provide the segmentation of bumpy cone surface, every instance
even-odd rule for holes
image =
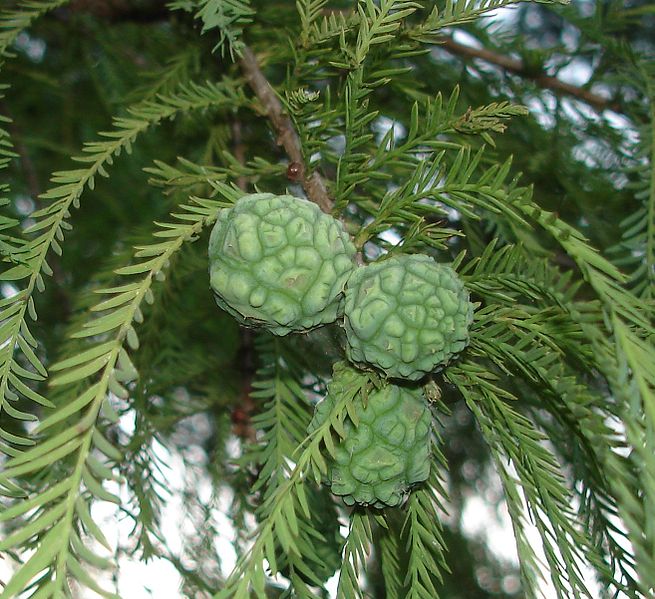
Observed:
[[[358,418],[356,427],[349,419],[343,424],[347,435],[336,444],[336,456],[329,466],[328,481],[334,494],[342,496],[345,503],[349,505],[358,504],[380,508],[399,505],[412,485],[428,479],[429,467],[431,415],[421,389],[411,389],[389,384],[369,394],[365,406],[360,395],[354,399],[354,410]],[[326,398],[318,404],[309,429],[310,433],[325,421],[344,389],[343,382],[338,379],[341,374],[347,378],[349,374],[347,369],[341,373],[335,368],[335,378],[329,386]]]
[[[348,357],[354,362],[379,368],[389,376],[412,380],[417,380],[440,365],[445,364],[468,344],[469,338],[468,330],[473,318],[473,308],[462,282],[451,268],[439,264],[426,255],[401,255],[357,269],[350,277],[345,296],[344,324],[346,332]]]
[[[231,207],[220,212],[209,242],[210,280],[219,306],[229,312],[242,324],[249,326],[264,326],[277,335],[285,335],[293,331],[305,331],[322,324],[333,322],[338,317],[345,283],[353,268],[354,247],[339,221],[324,213],[313,203],[290,196],[261,193],[244,196]]]

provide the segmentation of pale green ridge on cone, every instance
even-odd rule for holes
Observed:
[[[355,399],[353,408],[358,420],[357,426],[348,418],[344,425],[346,436],[335,444],[335,459],[330,459],[327,480],[333,493],[342,497],[347,505],[357,504],[379,508],[401,505],[413,485],[427,480],[430,471],[431,427],[431,414],[421,388],[410,388],[388,384],[369,393],[365,401],[359,394]],[[328,386],[327,396],[316,407],[315,413],[308,429],[310,433],[324,422],[355,372],[352,368],[337,363],[333,380]]]
[[[350,360],[361,366],[371,366],[383,371],[389,376],[409,380],[416,380],[444,365],[465,348],[469,340],[468,330],[473,319],[473,309],[468,292],[454,270],[425,255],[414,254],[397,256],[356,269],[348,281],[345,296],[344,325],[347,339],[346,352]]]
[[[355,248],[340,221],[322,212],[314,203],[291,196],[258,193],[244,196],[231,207],[220,212],[210,238],[209,248],[210,280],[218,305],[246,326],[263,326],[276,335],[307,331],[321,325],[333,322],[341,315],[344,286],[354,267]]]

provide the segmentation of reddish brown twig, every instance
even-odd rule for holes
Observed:
[[[264,109],[276,133],[278,144],[282,145],[291,162],[296,163],[302,174],[302,185],[309,199],[314,202],[326,213],[332,212],[333,203],[328,194],[324,181],[316,171],[308,175],[302,152],[300,140],[291,119],[284,111],[282,104],[277,96],[275,91],[264,75],[252,50],[246,47],[239,61],[245,77]]]
[[[256,411],[257,405],[251,395],[252,390],[252,382],[256,372],[254,342],[252,331],[245,328],[240,328],[240,345],[238,351],[236,364],[241,376],[241,392],[232,408],[231,415],[232,431],[236,436],[253,443],[256,439],[256,431],[251,421],[252,417]]]
[[[538,86],[552,90],[557,93],[573,96],[601,111],[607,109],[621,112],[621,108],[617,103],[583,88],[564,82],[557,78],[540,74],[532,75],[521,60],[510,57],[482,48],[475,48],[455,41],[451,38],[444,38],[440,43],[441,47],[451,53],[470,58],[483,60],[483,61],[500,67],[505,70],[526,78],[532,79]]]

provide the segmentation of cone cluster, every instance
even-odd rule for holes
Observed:
[[[230,208],[220,212],[209,243],[210,280],[218,305],[246,326],[266,328],[275,335],[303,332],[339,320],[345,331],[347,356],[353,366],[337,366],[326,398],[318,404],[310,430],[320,426],[340,397],[349,376],[357,375],[355,368],[373,369],[383,374],[386,384],[369,394],[365,402],[358,394],[345,426],[346,436],[337,440],[327,479],[334,494],[341,495],[346,503],[379,507],[400,505],[411,486],[428,478],[429,470],[431,414],[421,388],[415,382],[440,369],[467,346],[473,311],[468,292],[454,270],[422,254],[392,256],[358,268],[355,263],[356,250],[340,221],[322,212],[314,203],[290,196],[260,193],[243,196]]]

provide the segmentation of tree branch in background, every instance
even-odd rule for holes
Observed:
[[[277,143],[283,146],[292,163],[299,169],[298,179],[302,180],[303,187],[309,199],[314,202],[326,213],[332,212],[333,203],[328,194],[324,181],[316,171],[307,176],[299,138],[291,120],[285,113],[282,105],[275,91],[262,72],[256,57],[250,48],[245,47],[239,62],[245,77],[264,109],[277,135]]]
[[[540,87],[552,90],[556,93],[571,96],[590,105],[597,110],[602,111],[608,109],[617,112],[625,112],[620,104],[583,88],[565,82],[555,77],[531,73],[524,63],[520,60],[482,48],[477,48],[457,42],[449,37],[444,37],[439,46],[452,54],[474,59],[478,59],[535,82]],[[150,22],[164,19],[170,14],[163,0],[153,0],[141,5],[134,5],[127,0],[73,0],[69,6],[59,10],[86,12],[113,22],[129,21],[142,22]],[[244,72],[252,74],[251,86],[267,109],[271,110],[275,102],[278,106],[268,114],[275,127],[281,126],[283,131],[288,127],[273,115],[286,118],[293,132],[293,127],[289,119],[285,116],[279,100],[263,75],[251,50],[246,48],[241,63]],[[303,178],[303,186],[309,197],[325,210],[324,206],[331,204],[326,188],[318,173],[313,173],[309,178]],[[279,139],[293,162],[299,162],[304,168],[304,163],[293,157],[298,152],[292,152],[285,142],[291,143],[291,137],[278,133]],[[325,9],[321,12],[325,15],[338,13],[347,14],[352,13],[351,9]]]
[[[531,79],[540,87],[552,90],[557,93],[572,96],[590,105],[600,111],[608,109],[618,112],[623,110],[617,103],[583,88],[564,82],[557,78],[540,74],[532,75],[521,60],[510,57],[482,48],[476,48],[456,42],[451,38],[444,38],[439,46],[453,54],[476,59],[498,66],[505,70],[523,77]]]

